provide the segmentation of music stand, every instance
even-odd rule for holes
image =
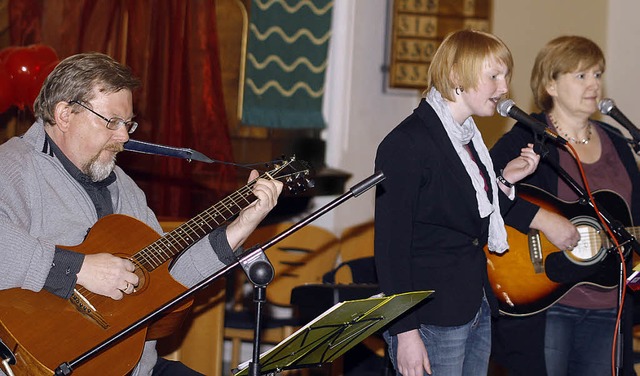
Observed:
[[[377,296],[365,299],[348,301],[338,303],[288,337],[280,343],[260,356],[261,374],[267,374],[279,372],[283,370],[319,366],[333,361],[357,344],[409,309],[415,306],[434,292],[432,291],[415,291],[385,297]],[[239,365],[234,374],[236,376],[248,375],[250,360]]]

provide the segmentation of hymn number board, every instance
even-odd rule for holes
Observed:
[[[390,86],[398,88],[410,88],[425,89],[427,71],[433,55],[444,37],[450,32],[462,29],[472,29],[486,31],[490,31],[490,0],[394,0],[390,73]]]

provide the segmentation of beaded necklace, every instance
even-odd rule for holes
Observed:
[[[591,121],[588,122],[587,131],[587,136],[581,140],[579,140],[573,137],[568,135],[568,133],[562,130],[558,125],[556,121],[553,116],[549,113],[548,116],[554,126],[558,132],[563,134],[565,138],[572,142],[576,144],[588,144],[591,139],[592,135],[592,130]]]

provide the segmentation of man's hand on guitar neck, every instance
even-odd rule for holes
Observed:
[[[260,178],[253,187],[252,192],[258,199],[241,211],[236,219],[228,225],[226,232],[228,243],[234,250],[243,243],[258,225],[275,206],[277,203],[278,197],[282,191],[283,187],[283,182],[276,180],[271,180]],[[248,181],[250,182],[260,175],[257,171],[253,170],[250,175]]]
[[[560,250],[571,250],[577,246],[580,240],[580,235],[575,225],[566,218],[561,215],[545,209],[541,207],[534,217],[530,225],[531,228],[542,231],[549,241]]]
[[[124,294],[130,294],[134,291],[139,279],[137,275],[133,273],[135,269],[134,265],[131,261],[106,253],[86,255],[81,268],[77,275],[77,283],[94,293],[110,297],[115,300],[119,300],[123,298]]]

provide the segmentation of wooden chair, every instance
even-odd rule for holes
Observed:
[[[372,220],[364,223],[345,228],[340,235],[340,263],[347,263],[354,260],[365,258],[369,258],[374,256],[374,225]],[[335,274],[335,283],[353,283],[354,279],[352,274],[353,272],[349,267],[338,269]]]
[[[206,375],[222,375],[223,350],[224,294],[225,280],[219,280],[195,294],[192,310],[180,329],[169,336],[158,340],[158,354],[170,360],[178,360],[193,369]],[[185,221],[160,221],[165,232],[172,231]]]
[[[345,228],[342,232],[340,238],[340,257],[341,265],[345,265],[348,267],[342,267],[337,269],[335,275],[335,283],[341,283],[345,284],[354,283],[376,283],[375,269],[373,261],[374,253],[374,224],[372,220],[364,223]],[[386,344],[380,336],[374,335],[363,340],[363,344],[378,356],[385,357],[386,348]],[[356,270],[355,265],[362,265],[364,270]]]
[[[321,283],[323,274],[331,270],[335,265],[339,247],[339,242],[336,236],[325,229],[312,225],[307,225],[277,243],[272,247],[265,250],[265,254],[273,266],[275,271],[274,278],[266,288],[266,299],[268,304],[277,307],[290,307],[291,290],[295,287],[307,283]],[[252,342],[254,337],[254,322],[253,307],[239,304],[241,299],[237,298],[233,305],[233,309],[227,311],[224,332],[224,338],[232,342],[231,369],[235,368],[239,364],[241,347],[242,342]],[[276,344],[280,342],[293,332],[298,326],[306,324],[297,322],[295,315],[291,318],[279,319],[270,316],[266,308],[263,318],[264,327],[261,332],[261,344]],[[293,225],[293,223],[285,222],[276,224],[264,226],[255,230],[245,244],[246,247],[263,244]],[[244,273],[240,270],[240,274],[244,277]]]

